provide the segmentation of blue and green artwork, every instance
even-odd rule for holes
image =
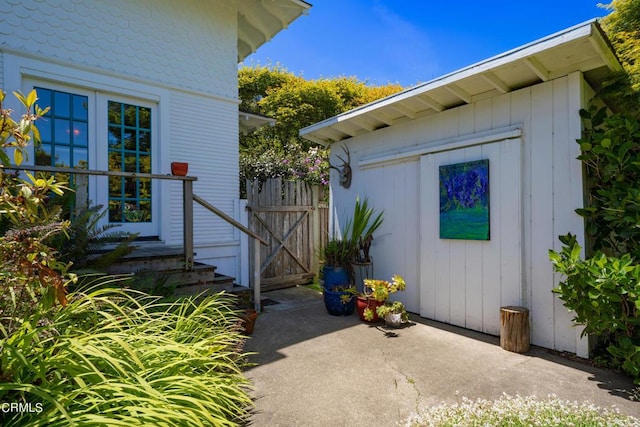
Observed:
[[[489,217],[489,160],[483,160],[440,166],[439,171],[440,215],[440,238],[445,239],[489,240],[490,236]]]

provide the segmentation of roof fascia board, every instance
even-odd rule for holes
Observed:
[[[501,54],[430,81],[382,99],[338,115],[301,129],[299,133],[301,137],[325,127],[366,114],[372,111],[421,94],[427,94],[432,90],[451,85],[470,76],[477,75],[514,61],[534,56],[541,52],[565,43],[582,38],[591,36],[595,33],[601,35],[599,30],[593,30],[598,26],[597,20],[595,19],[583,23]]]

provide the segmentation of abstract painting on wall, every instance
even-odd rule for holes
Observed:
[[[440,218],[440,239],[490,240],[489,213],[489,159],[441,166],[439,170]]]

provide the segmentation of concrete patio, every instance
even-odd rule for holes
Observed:
[[[305,287],[296,287],[262,294],[267,303],[257,321],[254,332],[245,347],[245,351],[256,352],[249,360],[257,364],[245,372],[255,386],[256,410],[250,422],[256,426],[394,426],[422,408],[461,401],[462,397],[496,399],[503,394],[544,397],[554,393],[561,400],[588,401],[600,407],[616,407],[624,414],[640,417],[640,402],[632,399],[634,387],[631,380],[627,377],[560,356],[542,348],[534,347],[526,354],[509,353],[500,348],[498,338],[411,316],[412,324],[404,328],[391,330],[362,323],[357,316],[335,317],[327,314],[320,293]]]

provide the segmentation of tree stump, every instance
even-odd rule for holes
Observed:
[[[529,311],[526,307],[509,306],[500,308],[500,320],[501,324],[500,335],[500,346],[505,350],[518,353],[524,353],[530,350],[530,336]]]

